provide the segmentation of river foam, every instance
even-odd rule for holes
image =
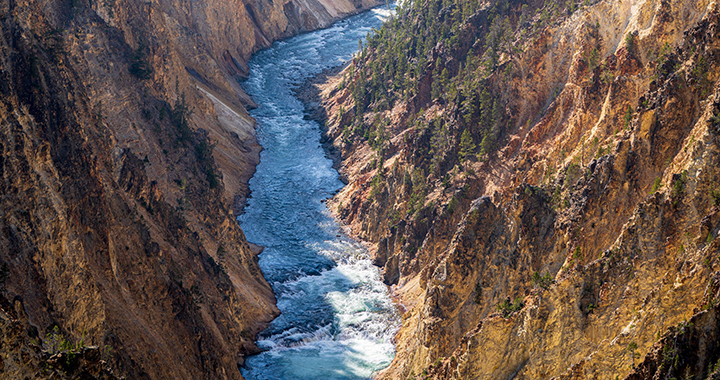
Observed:
[[[389,10],[380,8],[341,21],[328,28],[281,41],[255,55],[249,62],[251,77],[242,85],[260,106],[250,114],[257,119],[258,139],[264,148],[256,174],[250,181],[252,195],[244,214],[239,218],[248,240],[266,247],[260,258],[260,265],[266,278],[272,285],[282,314],[259,336],[258,345],[264,352],[248,359],[242,372],[247,379],[366,379],[389,364],[394,355],[393,337],[399,326],[399,316],[380,275],[378,268],[372,265],[363,246],[345,235],[322,202],[337,192],[343,186],[321,146],[319,125],[305,117],[303,105],[292,93],[292,88],[324,70],[348,61],[357,50],[358,41],[390,14]]]

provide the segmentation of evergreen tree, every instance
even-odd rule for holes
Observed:
[[[476,144],[475,144],[471,135],[466,128],[461,135],[460,143],[459,148],[460,146],[460,160],[464,161],[473,153],[476,148]]]

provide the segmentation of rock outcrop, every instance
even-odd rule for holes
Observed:
[[[100,347],[95,346],[86,346],[82,341],[77,344],[71,344],[60,335],[58,330],[52,330],[45,339],[46,347],[41,346],[42,340],[36,327],[29,323],[21,300],[17,299],[10,303],[3,296],[0,300],[0,344],[3,349],[0,364],[0,370],[4,378],[11,379],[84,379],[93,380],[97,379],[110,380],[118,379],[107,366],[107,362],[101,358],[109,352],[103,354]]]
[[[254,138],[254,123],[244,110],[253,103],[236,81],[249,73],[246,63],[251,54],[274,40],[327,25],[334,20],[377,4],[373,1],[290,1],[286,2],[113,0],[107,1],[11,0],[0,2],[0,278],[2,297],[21,301],[26,328],[35,332],[25,336],[12,317],[2,314],[5,341],[0,349],[0,377],[51,376],[36,367],[53,361],[43,355],[56,350],[55,339],[65,342],[64,351],[111,369],[117,376],[136,379],[214,379],[241,378],[239,368],[245,356],[258,350],[252,339],[277,314],[272,291],[260,272],[256,258],[235,219],[247,195],[247,182],[254,170],[260,148]],[[69,377],[85,376],[73,372],[76,368],[61,368]],[[99,369],[86,376],[109,378]],[[86,346],[101,347],[96,350],[79,349]]]
[[[716,372],[718,265],[720,217],[720,40],[720,14],[716,1],[637,1],[613,1],[556,3],[493,1],[475,9],[467,2],[413,1],[374,39],[348,69],[318,89],[327,118],[326,134],[342,157],[341,169],[350,182],[329,204],[358,236],[375,244],[375,263],[383,267],[385,281],[393,286],[405,311],[395,361],[378,378],[495,379],[586,379],[706,377]],[[432,12],[439,12],[438,33],[424,29]],[[387,64],[388,53],[408,58]],[[375,79],[390,72],[390,83]],[[420,38],[403,40],[409,34]]]

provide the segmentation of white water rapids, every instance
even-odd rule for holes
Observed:
[[[248,358],[242,372],[246,379],[366,379],[389,364],[394,355],[393,337],[399,326],[399,317],[377,268],[372,265],[363,246],[346,236],[321,201],[334,195],[343,186],[321,146],[319,124],[304,117],[304,106],[293,94],[291,88],[323,70],[348,61],[357,49],[358,41],[390,14],[385,8],[378,8],[339,22],[328,28],[281,41],[255,55],[249,63],[251,75],[242,85],[260,106],[250,114],[257,119],[258,139],[264,148],[256,174],[249,182],[252,194],[245,212],[239,219],[248,240],[266,247],[260,258],[260,266],[275,292],[282,313],[258,339],[261,354]]]

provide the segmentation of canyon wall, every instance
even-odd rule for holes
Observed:
[[[333,21],[377,4],[374,0],[292,1],[288,2],[89,0],[7,0],[0,2],[0,266],[0,298],[3,340],[0,350],[0,378],[77,378],[202,379],[241,378],[239,368],[245,356],[258,350],[252,340],[278,312],[271,289],[257,266],[256,251],[246,240],[234,217],[244,204],[260,148],[254,137],[254,122],[245,111],[252,103],[237,81],[248,74],[247,61],[254,51],[268,46],[274,40],[327,25]]]
[[[348,68],[318,88],[330,151],[339,154],[341,171],[349,183],[329,204],[355,235],[374,244],[373,258],[400,299],[404,320],[397,338],[398,352],[391,366],[377,376],[382,379],[528,379],[707,378],[718,371],[718,304],[720,204],[720,16],[717,1],[646,0],[582,2],[494,1],[477,5],[473,2],[420,0],[405,3],[395,19],[378,32]]]

